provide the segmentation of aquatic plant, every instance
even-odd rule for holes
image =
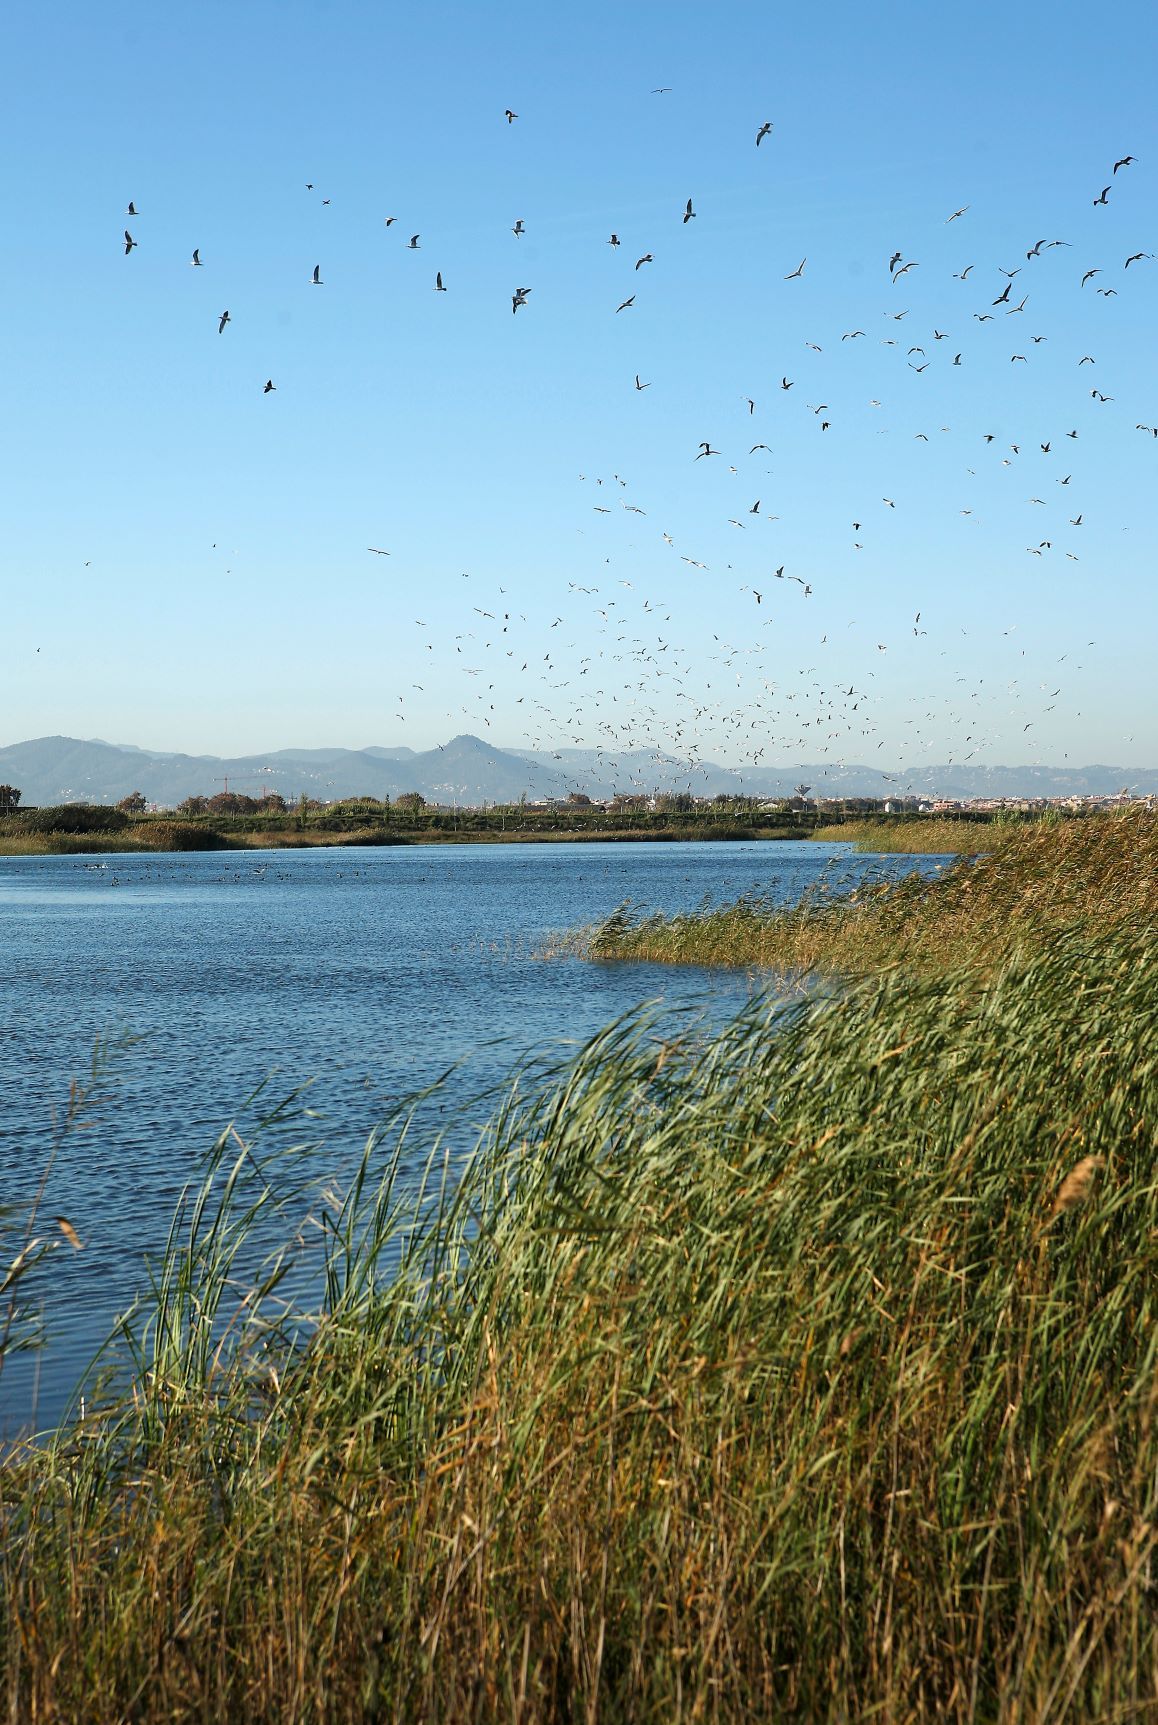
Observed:
[[[996,849],[974,861],[963,857],[936,875],[916,874],[842,891],[822,885],[793,907],[779,908],[753,901],[670,916],[635,917],[624,909],[596,928],[576,932],[569,947],[592,958],[772,969],[787,974],[816,969],[859,975],[895,963],[926,969],[969,963],[994,966],[1019,949],[1050,942],[1061,929],[1077,927],[1103,932],[1121,927],[1153,930],[1158,907],[1158,819],[1140,810],[1057,823],[1010,825],[995,831]]]
[[[995,850],[1003,830],[998,822],[925,816],[842,821],[838,824],[818,826],[810,836],[823,842],[852,841],[861,853],[890,854],[976,855]]]
[[[88,1389],[85,1417],[8,1458],[0,1478],[0,1678],[9,1718],[58,1720],[783,1719],[993,1720],[1142,1719],[1158,1708],[1154,1571],[1158,1518],[1158,1185],[1158,1003],[1149,933],[1122,910],[1134,890],[1122,882],[1103,928],[1089,924],[1092,872],[1074,894],[1074,917],[985,970],[966,963],[927,977],[898,967],[778,1009],[759,1001],[709,1042],[639,1014],[605,1031],[554,1077],[514,1080],[466,1168],[412,1141],[421,1113],[374,1133],[345,1187],[321,1196],[255,1141],[223,1133],[202,1189],[188,1196],[149,1294],[121,1328],[121,1388]],[[973,874],[949,885],[944,902],[1000,894]],[[259,1270],[246,1257],[272,1222],[282,1243]],[[318,1299],[305,1309],[289,1292],[311,1262]],[[1007,897],[1024,903],[1033,850]]]

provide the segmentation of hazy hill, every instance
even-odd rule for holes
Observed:
[[[561,796],[576,789],[598,799],[620,792],[688,789],[701,796],[730,791],[777,797],[805,782],[816,795],[884,795],[903,791],[944,796],[1110,794],[1126,786],[1136,793],[1158,793],[1158,771],[1108,766],[1073,768],[934,765],[888,772],[866,766],[800,765],[733,770],[712,762],[691,763],[648,750],[619,754],[577,749],[540,752],[506,750],[464,734],[429,752],[376,746],[363,749],[286,749],[239,757],[198,756],[61,737],[40,738],[0,748],[0,780],[18,786],[27,805],[83,801],[112,803],[139,789],[150,802],[172,806],[192,794],[211,795],[225,787],[255,795],[271,788],[291,800],[303,793],[324,801],[359,795],[381,798],[417,790],[430,801],[471,805]]]

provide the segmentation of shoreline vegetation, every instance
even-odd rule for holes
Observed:
[[[784,909],[749,897],[733,905],[673,915],[636,916],[624,906],[601,924],[563,938],[560,948],[590,959],[763,969],[789,974],[812,971],[859,975],[897,965],[921,971],[966,963],[987,970],[1023,948],[1041,948],[1065,930],[1077,928],[1104,935],[1122,928],[1153,929],[1158,903],[1158,820],[1146,811],[990,828],[992,851],[980,857],[964,850],[955,863],[933,876],[916,873],[839,892],[825,882],[796,905]]]
[[[992,856],[798,913],[819,928],[814,961],[852,958],[839,989],[753,1003],[711,1038],[640,1011],[602,1033],[557,1073],[516,1077],[464,1170],[430,1142],[421,1187],[403,1175],[421,1160],[405,1116],[374,1131],[345,1189],[319,1194],[307,1170],[227,1131],[175,1220],[168,1255],[115,1342],[128,1393],[88,1386],[84,1416],[8,1454],[0,1471],[0,1683],[10,1719],[113,1721],[661,1720],[1128,1721],[1158,1710],[1158,1329],[1156,857],[1154,819],[1132,814],[1012,829]],[[275,1220],[286,1246],[257,1273],[242,1273],[249,1242]],[[289,1304],[293,1268],[308,1256],[324,1291],[310,1311]]]
[[[1004,824],[1019,817],[973,813],[950,817],[909,813],[872,817],[857,811],[820,810],[814,805],[758,808],[753,800],[719,799],[716,804],[683,806],[691,800],[672,796],[651,810],[642,799],[625,799],[622,808],[562,805],[549,810],[523,808],[517,804],[481,809],[444,809],[405,803],[297,807],[272,813],[130,813],[113,806],[73,804],[0,813],[0,855],[82,854],[467,843],[637,842],[813,839],[854,843],[861,851],[973,855],[991,848]]]

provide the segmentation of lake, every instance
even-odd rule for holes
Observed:
[[[232,1119],[244,1133],[267,1103],[311,1079],[298,1134],[327,1140],[319,1171],[343,1168],[393,1104],[455,1067],[434,1113],[496,1084],[527,1052],[581,1041],[644,1000],[722,1020],[770,980],[732,973],[542,958],[551,933],[602,919],[624,901],[669,912],[752,893],[792,902],[826,873],[839,879],[936,867],[937,858],[856,857],[849,846],[810,841],[432,846],[118,856],[0,857],[0,1203],[24,1213],[58,1144],[41,1205],[41,1227],[63,1213],[83,1240],[83,1251],[62,1247],[28,1287],[43,1304],[48,1341],[35,1355],[12,1355],[0,1375],[0,1433],[57,1420],[95,1348],[143,1280],[145,1255],[161,1246],[174,1206],[204,1152]],[[110,1059],[81,1129],[59,1134],[72,1080],[87,1077],[97,1038],[106,1039]],[[489,1105],[478,1102],[454,1117],[481,1123]],[[5,1262],[19,1244],[8,1231]],[[263,1081],[265,1101],[247,1102]]]

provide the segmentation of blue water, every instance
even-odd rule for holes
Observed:
[[[174,1205],[208,1147],[231,1119],[244,1134],[265,1106],[246,1101],[264,1080],[266,1101],[313,1080],[301,1106],[315,1111],[297,1130],[327,1140],[318,1171],[344,1167],[391,1105],[454,1066],[446,1091],[456,1120],[473,1116],[457,1104],[499,1081],[527,1052],[584,1039],[643,1000],[696,1010],[718,1022],[769,982],[764,976],[542,958],[551,932],[591,923],[625,902],[669,912],[754,892],[781,902],[796,900],[826,870],[839,877],[933,865],[936,859],[861,859],[843,845],[779,842],[444,846],[182,855],[0,858],[0,1203],[25,1211],[57,1146],[40,1209],[41,1228],[63,1213],[84,1241],[82,1252],[62,1247],[24,1290],[43,1305],[47,1342],[35,1355],[11,1355],[0,1373],[0,1432],[57,1419],[97,1344],[142,1283],[145,1256],[161,1246]],[[113,1051],[80,1130],[56,1131],[68,1108],[70,1081],[86,1079],[98,1037]],[[14,1248],[10,1224],[1,1244],[6,1262]]]

